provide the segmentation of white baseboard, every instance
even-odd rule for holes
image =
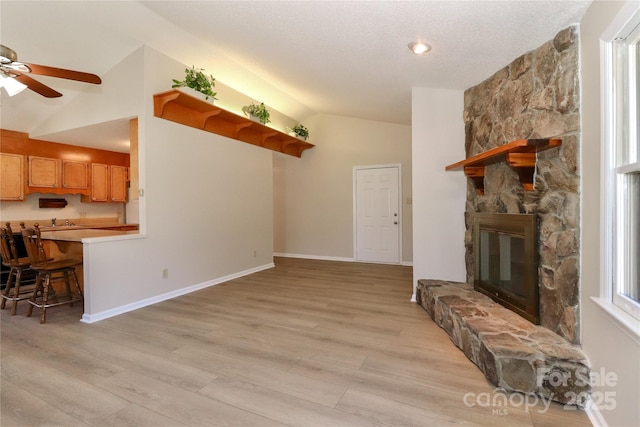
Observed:
[[[353,258],[344,257],[324,256],[310,255],[302,254],[280,253],[274,253],[273,256],[277,257],[298,258],[303,259],[324,260],[329,261],[352,262],[358,262]],[[399,264],[405,266],[413,266],[413,263],[408,261],[404,261]]]
[[[301,254],[279,253],[274,253],[273,256],[278,257],[296,258],[307,259],[320,260],[333,261],[350,262],[354,262],[354,258],[341,257],[325,256],[321,256]]]
[[[589,419],[591,423],[594,427],[608,427],[608,425],[602,414],[599,410],[596,405],[592,403],[592,404],[588,406],[585,410],[585,412]]]
[[[212,286],[274,267],[276,266],[272,263],[267,264],[243,271],[194,285],[138,301],[108,310],[93,314],[83,314],[80,322],[87,323],[93,323],[128,312],[187,294]]]

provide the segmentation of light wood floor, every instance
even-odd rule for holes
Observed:
[[[521,426],[589,426],[585,412],[565,410],[555,403],[546,412],[541,404],[526,411],[517,398],[511,406],[491,406],[487,399],[497,395],[479,370],[450,341],[446,333],[435,325],[421,307],[410,301],[412,279],[409,267],[277,258],[275,268],[90,325],[80,323],[81,308],[58,307],[51,309],[45,326],[38,323],[38,313],[27,319],[25,302],[13,318],[8,310],[2,310],[1,423],[2,427],[51,425],[60,426],[273,426],[426,426],[459,425]]]

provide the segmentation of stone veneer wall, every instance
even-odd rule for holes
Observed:
[[[574,343],[580,342],[579,300],[579,184],[578,153],[580,142],[579,84],[578,61],[578,33],[576,25],[560,31],[554,38],[537,49],[521,56],[480,84],[464,92],[465,149],[468,157],[518,139],[547,138],[558,137],[562,139],[562,146],[538,154],[534,190],[525,193],[515,171],[504,163],[488,166],[485,172],[485,195],[477,194],[473,181],[469,179],[465,214],[466,232],[465,238],[467,279],[472,284],[474,271],[472,231],[474,212],[511,213],[537,213],[539,220],[539,287],[541,324]]]

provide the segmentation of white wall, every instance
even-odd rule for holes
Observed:
[[[614,17],[622,8],[623,2],[594,1],[581,22],[580,31],[581,43],[582,131],[581,168],[582,172],[582,200],[581,219],[582,240],[581,285],[582,341],[584,350],[592,365],[592,372],[606,371],[617,374],[617,385],[610,387],[594,385],[594,397],[603,397],[605,392],[613,393],[615,409],[607,410],[601,404],[600,413],[609,426],[636,426],[640,424],[640,342],[627,333],[619,324],[590,298],[600,296],[601,258],[600,225],[601,221],[600,208],[601,117],[600,110],[600,37]]]
[[[462,172],[445,172],[445,166],[461,160],[465,158],[464,146],[463,101],[463,91],[423,88],[412,88],[412,122],[413,202],[413,254],[414,286],[418,279],[436,279],[456,281],[466,281],[464,257],[464,214],[467,186],[467,180]]]
[[[354,260],[353,238],[353,166],[396,164],[402,164],[403,239],[402,260],[407,263],[412,262],[412,229],[411,206],[406,202],[411,196],[411,128],[407,126],[331,115],[318,114],[303,120],[310,132],[309,141],[317,146],[305,151],[300,159],[284,155],[274,155],[274,253],[331,259]]]
[[[167,90],[173,77],[183,74],[184,65],[146,46],[136,52],[144,65],[144,79],[129,79],[130,90],[138,92],[143,109],[137,112],[139,124],[140,187],[145,194],[140,200],[141,230],[147,236],[139,239],[84,243],[85,279],[85,321],[92,321],[185,292],[230,277],[272,266],[273,224],[272,152],[234,140],[153,117],[153,94]],[[169,278],[161,279],[163,268],[169,269]],[[111,80],[108,75],[105,79],[105,90],[109,90]],[[105,111],[110,111],[113,105],[104,105]],[[117,87],[123,87],[120,81],[113,84]],[[121,75],[120,70],[113,69],[114,74]]]
[[[143,89],[142,82],[144,78],[143,73],[144,68],[143,57],[139,48],[103,76],[101,85],[86,85],[82,93],[38,126],[28,131],[31,138],[38,138],[38,136],[124,118],[135,118],[143,108]]]

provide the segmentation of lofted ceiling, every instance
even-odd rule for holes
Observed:
[[[0,41],[18,53],[19,60],[103,75],[137,48],[146,44],[186,64],[204,68],[220,81],[299,120],[312,113],[322,113],[403,124],[411,123],[411,87],[443,88],[463,90],[482,81],[517,57],[549,40],[560,30],[581,20],[591,1],[256,1],[77,1],[4,1],[0,2]],[[32,133],[45,120],[90,85],[52,78],[36,76],[38,80],[63,93],[63,98],[46,99],[28,90],[10,98],[2,91],[0,124],[2,128]],[[48,136],[50,140],[75,143],[93,134],[92,144],[122,151],[108,144],[121,143],[124,122],[116,121],[111,132],[109,123],[100,124],[100,129],[87,128]],[[406,46],[416,39],[432,45],[432,51],[422,56],[413,55]]]

